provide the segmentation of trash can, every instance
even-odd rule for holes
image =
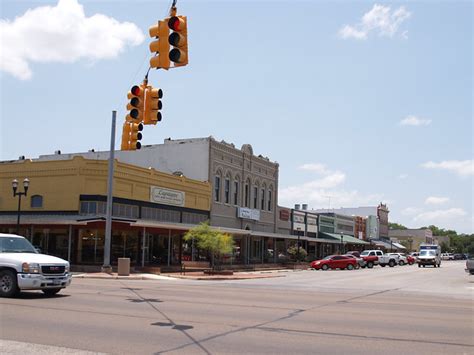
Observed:
[[[130,272],[130,258],[118,258],[118,275],[121,276],[129,276]]]

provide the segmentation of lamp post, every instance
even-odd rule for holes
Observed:
[[[26,177],[23,181],[24,192],[17,191],[18,187],[18,180],[16,179],[15,178],[12,182],[13,196],[14,197],[18,196],[18,206],[17,219],[16,234],[19,234],[20,227],[20,223],[21,203],[21,196],[25,195],[26,197],[29,186],[29,179]]]
[[[341,237],[340,235],[341,243],[341,249],[340,247],[341,256],[344,252],[343,247],[343,234],[341,231]]]

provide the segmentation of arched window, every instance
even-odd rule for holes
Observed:
[[[250,179],[247,179],[245,183],[245,198],[244,203],[245,207],[250,207]]]
[[[234,178],[233,189],[233,204],[235,205],[239,205],[239,201],[240,185],[239,179],[237,176]]]
[[[268,197],[267,202],[268,204],[267,209],[268,211],[272,211],[273,197],[273,186],[270,185],[269,189],[268,190]]]
[[[230,184],[231,178],[229,174],[227,174],[225,178],[224,185],[224,202],[227,204],[231,203],[230,202]]]
[[[256,209],[258,208],[258,183],[256,182],[253,188],[253,208]]]
[[[222,199],[220,199],[221,189],[221,176],[220,172],[217,172],[216,176],[215,174],[214,185],[214,201],[218,202]]]
[[[260,192],[260,200],[261,198],[260,208],[261,210],[265,210],[265,204],[266,186],[264,183],[263,185]]]
[[[35,195],[31,196],[31,207],[34,208],[39,208],[43,207],[43,196],[39,195]]]

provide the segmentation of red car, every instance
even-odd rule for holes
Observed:
[[[310,265],[312,269],[320,270],[318,269],[326,270],[330,268],[333,269],[339,268],[340,269],[346,269],[351,270],[357,267],[357,260],[353,258],[341,255],[332,255],[328,256],[321,260],[317,260],[313,261]]]

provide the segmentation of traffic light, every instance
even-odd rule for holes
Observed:
[[[130,138],[130,123],[126,121],[123,125],[122,137],[121,146],[121,150],[130,150],[129,142]]]
[[[187,31],[187,20],[186,16],[171,16],[168,21],[168,27],[172,31],[168,38],[169,44],[173,47],[169,53],[169,59],[173,62],[175,67],[183,66],[188,64],[188,54]]]
[[[168,70],[170,66],[169,52],[170,46],[168,39],[169,33],[169,29],[168,25],[166,21],[159,21],[158,24],[153,26],[149,28],[149,33],[151,37],[158,39],[150,43],[149,48],[152,53],[155,53],[155,56],[150,59],[150,68],[162,68]]]
[[[143,85],[139,86],[135,84],[131,89],[127,96],[130,101],[127,105],[127,109],[129,112],[126,118],[127,122],[140,122],[143,120],[144,112],[144,99],[145,91]]]
[[[162,101],[160,100],[163,96],[163,93],[161,89],[154,88],[150,86],[145,90],[145,105],[144,124],[147,125],[151,124],[155,125],[159,121],[162,119],[162,115],[160,111],[158,111],[162,109]]]
[[[136,150],[141,148],[141,144],[140,140],[142,139],[142,135],[141,131],[143,130],[143,124],[141,123],[131,123],[130,126],[130,130],[129,149],[127,150]]]

